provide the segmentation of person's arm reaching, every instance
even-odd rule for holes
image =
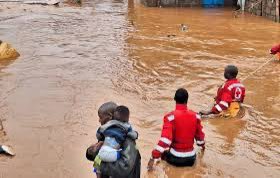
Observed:
[[[201,122],[200,118],[201,119],[199,115],[198,114],[196,115],[197,119],[196,131],[195,136],[196,144],[201,147],[202,147],[203,151],[205,148],[205,143],[204,139],[205,135],[202,129],[203,129],[202,124],[201,126]]]
[[[165,117],[164,118],[164,122],[161,134],[161,138],[159,139],[158,143],[155,148],[152,152],[152,156],[148,164],[148,170],[150,170],[153,168],[154,160],[160,158],[163,152],[169,148],[172,142],[173,136],[173,123],[172,123],[174,119],[174,115],[172,114]]]
[[[158,142],[158,143],[155,148],[152,152],[152,158],[156,159],[160,158],[162,153],[169,148],[172,142],[173,137],[172,133],[173,129],[173,125],[172,121],[174,120],[174,115],[170,115],[164,118],[164,122],[163,127],[161,133],[161,137]]]
[[[231,91],[230,91],[227,89],[226,88],[222,95],[221,100],[220,102],[214,105],[211,111],[211,113],[218,114],[224,110],[227,110],[229,106],[232,101]]]

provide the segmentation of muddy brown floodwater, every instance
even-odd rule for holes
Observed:
[[[190,93],[190,107],[197,111],[209,106],[218,86],[223,82],[223,67],[228,64],[236,64],[240,69],[240,77],[244,77],[268,59],[268,49],[274,44],[280,42],[280,25],[266,19],[247,14],[234,18],[230,9],[172,8],[146,8],[133,1],[109,0],[102,1],[94,0],[85,2],[82,7],[73,7],[65,5],[60,7],[33,5],[25,5],[14,3],[0,3],[0,34],[1,40],[10,42],[22,55],[15,61],[0,61],[0,118],[3,122],[4,129],[0,133],[0,142],[13,146],[17,154],[15,158],[0,157],[0,178],[7,178],[63,178],[93,178],[92,164],[85,159],[85,150],[91,143],[96,141],[95,132],[98,126],[97,109],[99,105],[106,101],[112,100],[129,106],[132,114],[131,121],[140,134],[138,145],[142,155],[142,177],[149,178],[226,177],[280,177],[280,144],[280,61],[273,61],[255,75],[244,82],[248,90],[246,100],[247,110],[244,119],[226,120],[203,120],[207,143],[206,153],[200,155],[194,168],[175,168],[161,162],[152,173],[147,173],[145,168],[151,152],[159,137],[163,115],[174,108],[172,97],[177,87],[186,87]],[[179,27],[182,22],[189,27],[189,32],[180,32]]]

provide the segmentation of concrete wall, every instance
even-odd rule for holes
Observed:
[[[148,7],[157,7],[158,5],[158,0],[140,0],[140,2],[144,5]]]
[[[259,16],[264,16],[274,21],[276,20],[276,0],[246,0],[245,11],[246,11]]]
[[[157,7],[159,3],[162,7],[184,7],[201,6],[202,4],[202,0],[140,0],[143,5],[150,7]],[[228,7],[232,7],[234,3],[238,2],[236,1],[238,0],[224,0],[224,6]]]
[[[165,7],[187,7],[196,6],[200,6],[201,2],[201,0],[141,0],[141,3],[145,5],[145,6],[152,7],[156,7],[160,5],[160,6]]]
[[[246,11],[259,16],[264,16],[274,21],[276,21],[276,1],[280,1],[280,0],[246,0],[245,8],[245,12]],[[159,6],[166,7],[176,7],[174,6],[180,7],[184,7],[201,6],[202,2],[202,0],[140,0],[143,5],[150,7],[155,7]],[[238,1],[236,0],[224,0],[224,5],[228,7],[234,6],[232,5]]]

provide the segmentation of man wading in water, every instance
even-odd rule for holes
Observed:
[[[201,111],[200,113],[201,115],[218,114],[225,110],[227,110],[230,106],[232,102],[234,102],[243,103],[245,96],[245,86],[236,78],[238,74],[238,68],[233,65],[229,65],[225,67],[224,74],[225,79],[227,79],[225,83],[221,86],[219,88],[217,92],[217,96],[215,98],[215,104],[211,110],[209,111]]]
[[[278,56],[279,61],[280,59],[280,44],[273,46],[270,51],[270,54],[275,55],[277,54]]]
[[[193,166],[195,162],[196,158],[196,152],[193,145],[195,139],[197,145],[205,149],[204,134],[202,128],[200,117],[198,114],[188,109],[187,105],[188,99],[188,94],[187,90],[181,88],[176,91],[174,99],[176,103],[176,107],[175,110],[165,115],[163,120],[164,122],[161,134],[161,138],[155,148],[152,152],[152,156],[148,164],[148,170],[152,170],[154,164],[154,160],[161,158],[171,164],[177,166]]]

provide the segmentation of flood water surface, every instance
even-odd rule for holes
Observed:
[[[223,69],[228,64],[236,64],[239,68],[239,78],[245,77],[260,65],[270,58],[268,50],[272,45],[278,43],[280,38],[280,25],[260,17],[244,14],[235,19],[230,9],[172,8],[146,8],[133,1],[86,1],[81,7],[65,5],[60,7],[33,5],[24,5],[16,3],[0,4],[0,36],[2,41],[9,41],[22,55],[15,61],[0,61],[0,118],[4,127],[0,135],[1,143],[13,146],[17,154],[14,158],[0,157],[0,177],[9,178],[25,177],[32,178],[44,177],[53,178],[65,177],[84,178],[96,177],[92,172],[92,164],[85,159],[85,150],[90,144],[96,142],[95,133],[99,125],[97,113],[97,109],[103,102],[112,101],[128,106],[131,111],[130,121],[141,136],[137,143],[142,155],[142,177],[153,178],[222,177],[279,177],[280,135],[279,125],[280,102],[280,61],[273,61],[243,83],[247,86],[246,107],[246,114],[244,118],[231,120],[215,119],[202,121],[206,135],[206,152],[198,154],[198,159],[194,168],[175,168],[163,162],[157,165],[153,172],[147,173],[146,164],[160,135],[163,115],[174,108],[173,97],[175,90],[180,87],[185,87],[190,92],[189,107],[196,111],[203,110],[210,107],[217,88],[223,81]],[[180,29],[180,24],[186,24],[188,30],[184,33]]]

